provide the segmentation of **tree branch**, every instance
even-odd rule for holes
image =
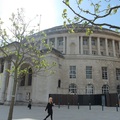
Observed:
[[[67,3],[63,1],[63,2],[74,14],[80,18],[84,19],[83,20],[88,22],[93,25],[98,26],[107,26],[111,28],[118,29],[120,29],[120,27],[115,25],[113,25],[106,23],[95,23],[95,19],[96,20],[100,18],[103,18],[109,15],[111,14],[109,13],[111,13],[113,9],[120,8],[120,6],[116,6],[111,8],[107,14],[101,16],[97,16],[92,20],[89,19],[77,13],[70,5],[66,4]]]

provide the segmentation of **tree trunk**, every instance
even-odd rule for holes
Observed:
[[[13,113],[14,105],[15,97],[16,93],[17,81],[17,69],[16,67],[14,74],[14,82],[12,94],[12,97],[9,110],[8,120],[12,120]]]

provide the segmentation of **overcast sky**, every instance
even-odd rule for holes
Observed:
[[[0,0],[0,18],[2,18],[2,20],[6,22],[7,25],[7,22],[12,12],[14,12],[18,9],[16,8],[24,8],[25,13],[26,17],[31,18],[32,18],[37,14],[41,15],[41,29],[44,29],[52,27],[57,25],[61,25],[63,22],[63,20],[61,16],[62,16],[62,11],[64,7],[63,2],[62,4],[62,0]],[[39,22],[39,21],[40,20],[36,21]]]

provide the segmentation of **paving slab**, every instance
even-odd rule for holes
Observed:
[[[70,106],[68,110],[68,106],[61,106],[59,109],[58,106],[55,106],[53,109],[54,114],[53,115],[53,120],[120,120],[120,109],[119,107],[117,112],[116,109],[116,107],[104,107],[104,111],[102,111],[102,107],[100,106],[93,106],[92,105],[91,110],[89,110],[89,106],[80,106],[79,110],[77,106]],[[47,114],[47,112],[45,112],[45,107],[32,106],[32,109],[30,110],[26,107],[28,106],[15,106],[14,109],[13,120],[43,120]],[[8,113],[9,109],[9,106],[1,105],[0,106],[0,120],[7,120]],[[46,119],[49,120],[50,120],[50,118]]]

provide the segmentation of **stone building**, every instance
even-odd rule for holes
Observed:
[[[51,28],[44,31],[47,35],[45,42],[53,47],[52,52],[48,55],[47,60],[56,62],[56,66],[53,68],[56,74],[48,75],[45,74],[43,75],[32,76],[32,74],[29,74],[23,78],[25,80],[20,82],[17,88],[16,101],[25,101],[32,98],[33,103],[44,103],[48,101],[49,95],[53,95],[54,99],[58,100],[57,95],[85,95],[94,95],[113,94],[117,94],[119,98],[120,90],[120,35],[113,31],[103,28],[104,29],[94,28],[93,34],[87,36],[84,29],[81,29],[82,25],[79,25],[75,33],[69,33],[66,29],[61,26]],[[7,77],[5,69],[9,66],[7,61],[1,58],[0,75],[0,99],[2,103],[4,103],[11,100],[12,77]],[[39,35],[35,34],[36,41],[40,40],[39,39]],[[45,48],[40,43],[40,50]]]

